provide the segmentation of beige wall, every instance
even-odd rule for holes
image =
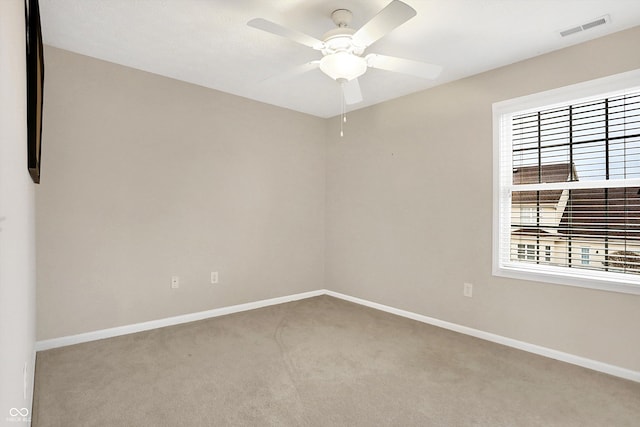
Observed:
[[[37,189],[38,262],[38,339],[45,339],[310,290],[325,288],[425,315],[640,371],[640,347],[636,325],[640,324],[640,296],[492,277],[491,272],[492,180],[492,103],[640,67],[640,56],[632,54],[640,41],[640,27],[621,33],[349,114],[344,138],[338,138],[338,119],[325,121],[48,47],[43,184]],[[214,287],[207,284],[210,270],[219,270],[224,284]],[[181,275],[182,288],[174,291],[168,288],[170,275]],[[474,283],[474,298],[462,297],[462,282]]]
[[[46,71],[42,182],[37,189],[38,340],[47,339],[324,288],[324,206],[325,124],[324,120],[90,58],[47,46],[45,51]],[[181,276],[180,290],[169,289],[171,275]],[[211,270],[220,272],[220,285],[209,285]]]
[[[30,419],[34,374],[36,327],[35,221],[34,186],[27,169],[26,87],[24,2],[18,0],[0,1],[0,425],[26,425],[21,416],[11,416],[11,408],[29,411],[24,419]]]
[[[559,51],[349,114],[345,137],[339,139],[337,118],[332,120],[328,132],[326,285],[328,289],[520,340],[640,371],[640,344],[637,327],[640,323],[640,296],[492,277],[492,103],[633,69],[640,68],[640,55],[635,54],[640,43],[640,27],[591,42]],[[463,281],[475,284],[473,298],[463,298]]]

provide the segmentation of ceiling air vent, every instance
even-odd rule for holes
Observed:
[[[610,22],[609,14],[601,17],[580,25],[563,30],[559,32],[562,37],[565,37],[579,32],[588,30],[598,26],[606,24]]]
[[[583,31],[581,26],[577,26],[566,30],[561,31],[560,34],[563,37],[565,37],[575,33]]]

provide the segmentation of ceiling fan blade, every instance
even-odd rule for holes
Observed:
[[[294,77],[305,73],[318,68],[320,60],[315,60],[300,65],[290,69],[282,73],[271,76],[260,81],[265,82],[278,82],[287,80]]]
[[[363,99],[359,83],[357,78],[355,78],[342,84],[343,94],[345,101],[345,103],[350,105],[362,102]]]
[[[258,29],[280,36],[284,37],[317,50],[321,50],[325,44],[322,41],[303,33],[282,26],[273,22],[260,18],[255,18],[246,23],[249,26]]]
[[[412,60],[376,54],[370,54],[365,57],[370,68],[379,69],[390,71],[397,72],[427,79],[434,79],[438,77],[442,70],[441,66],[426,63]]]
[[[365,24],[354,34],[352,39],[354,44],[363,47],[367,47],[376,41],[416,15],[417,13],[413,8],[399,0],[394,0],[383,9],[375,16],[370,21]]]

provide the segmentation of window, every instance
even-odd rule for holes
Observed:
[[[531,244],[527,245],[523,244],[518,244],[518,259],[535,261],[536,259],[536,246]]]
[[[523,206],[520,210],[520,220],[521,224],[528,224],[526,225],[536,224],[537,218],[537,210],[535,206],[531,207],[532,206]]]
[[[640,251],[640,69],[631,72],[538,94],[494,104],[494,234],[493,271],[495,275],[640,294],[640,259],[636,256]]]
[[[588,247],[585,247],[581,248],[581,264],[584,265],[589,265],[590,263],[590,250]]]

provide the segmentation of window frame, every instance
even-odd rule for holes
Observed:
[[[501,251],[506,250],[500,243],[505,232],[509,233],[506,245],[510,246],[510,218],[499,210],[506,191],[501,185],[501,161],[503,149],[502,141],[510,136],[509,126],[503,126],[503,121],[514,114],[543,109],[589,100],[640,89],[640,69],[516,98],[494,103],[492,107],[493,113],[493,189],[492,272],[494,276],[536,281],[548,283],[640,295],[640,275],[579,269],[574,269],[546,264],[528,264],[515,262],[501,263]]]

